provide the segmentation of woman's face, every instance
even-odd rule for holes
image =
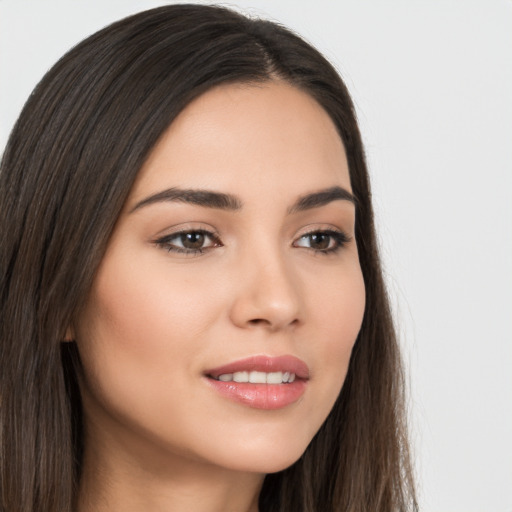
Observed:
[[[363,318],[365,292],[354,234],[355,213],[345,152],[334,125],[321,107],[310,96],[280,81],[254,85],[226,85],[214,88],[191,103],[166,131],[141,170],[110,241],[75,333],[84,368],[82,384],[88,446],[102,446],[140,465],[207,464],[234,470],[266,473],[281,470],[299,458],[331,410],[343,384],[352,349]]]

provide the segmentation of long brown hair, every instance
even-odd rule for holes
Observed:
[[[333,410],[301,458],[288,469],[267,476],[260,496],[260,512],[387,512],[417,510],[409,457],[404,408],[404,378],[378,256],[364,151],[351,100],[342,79],[320,53],[289,30],[268,21],[250,19],[220,6],[174,5],[150,10],[120,21],[91,36],[67,53],[46,75],[29,98],[11,134],[1,162],[0,175],[1,248],[0,273],[0,505],[2,512],[60,512],[73,510],[80,473],[83,446],[81,405],[76,376],[80,363],[75,343],[62,343],[67,326],[76,318],[87,296],[110,235],[139,169],[165,129],[192,99],[218,84],[232,82],[259,82],[280,78],[313,96],[334,121],[346,149],[353,192],[357,198],[356,235],[367,296],[363,324],[352,354],[346,381]]]

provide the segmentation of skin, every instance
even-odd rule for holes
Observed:
[[[189,104],[164,134],[140,172],[109,243],[84,310],[72,333],[78,344],[85,371],[81,383],[85,415],[85,457],[79,507],[80,512],[123,511],[257,511],[257,498],[265,474],[285,469],[299,458],[329,413],[341,388],[364,311],[365,293],[354,234],[355,207],[349,200],[337,199],[319,207],[290,213],[289,208],[302,196],[335,186],[351,190],[344,147],[330,118],[312,98],[288,84],[274,81],[258,85],[232,84],[214,88]],[[296,356],[308,364],[310,375],[302,398],[285,407],[272,411],[253,408],[222,396],[209,385],[206,370],[254,355],[280,356],[286,354]],[[173,201],[156,201],[134,208],[150,196],[173,187],[215,191],[235,195],[242,206],[236,212]],[[175,252],[182,239],[169,236],[179,230],[215,232],[216,241],[206,237],[202,253]],[[334,252],[326,253],[306,233],[325,230],[343,231],[349,240]],[[329,249],[338,245],[332,236],[322,237]],[[155,242],[167,236],[167,245]]]

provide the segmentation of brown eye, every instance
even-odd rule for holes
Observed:
[[[318,250],[324,250],[329,248],[331,241],[332,237],[330,235],[322,233],[308,235],[310,242],[310,248]]]
[[[182,247],[186,249],[197,250],[202,249],[204,245],[206,237],[204,233],[200,232],[192,232],[188,233],[184,233],[180,235],[180,239]]]
[[[306,234],[300,237],[293,245],[296,247],[301,247],[311,249],[311,250],[325,254],[334,253],[343,247],[350,239],[347,235],[340,231],[330,230],[326,230],[322,231],[317,231]]]
[[[189,254],[198,254],[222,245],[218,237],[212,232],[204,230],[191,230],[189,231],[182,231],[165,236],[154,242],[159,246],[165,249],[169,252]]]

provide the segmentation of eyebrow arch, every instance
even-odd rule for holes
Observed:
[[[356,197],[346,189],[339,186],[335,186],[302,196],[289,208],[288,213],[291,214],[312,209],[326,205],[336,200],[345,200],[351,202],[354,206],[357,205]]]
[[[157,193],[146,198],[137,203],[130,211],[131,213],[145,206],[160,202],[180,202],[192,204],[204,207],[231,211],[235,211],[241,209],[242,205],[241,201],[233,195],[205,190],[199,189],[188,189],[170,188]]]
[[[209,208],[236,211],[242,209],[242,202],[234,195],[206,190],[198,189],[189,189],[169,188],[148,197],[140,201],[128,212],[131,213],[145,206],[161,202],[181,202]],[[288,210],[288,214],[292,214],[323,206],[328,204],[336,200],[346,200],[356,205],[357,202],[355,196],[346,189],[339,186],[336,186],[301,196]]]

